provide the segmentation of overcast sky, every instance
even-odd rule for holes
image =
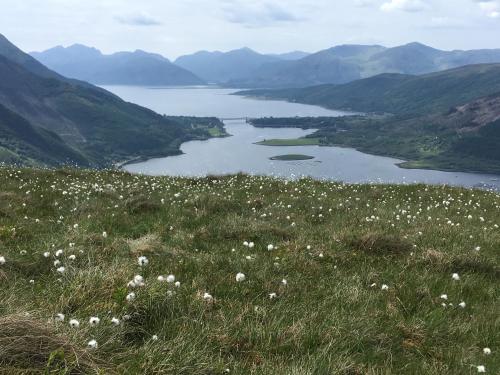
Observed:
[[[170,58],[200,50],[229,50],[247,46],[263,53],[282,52],[294,50],[316,51],[340,44],[379,44],[391,46],[417,41],[439,48],[450,49],[500,48],[500,0],[270,0],[0,0],[0,32],[25,51],[39,51],[58,45],[66,46],[77,43],[93,46],[107,53],[124,50],[141,49],[162,54]]]

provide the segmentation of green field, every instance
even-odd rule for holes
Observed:
[[[320,139],[318,138],[299,138],[295,139],[272,139],[266,140],[256,143],[257,145],[272,146],[298,146],[315,145],[319,145],[320,143]]]
[[[314,158],[315,157],[306,155],[300,154],[288,154],[284,155],[280,155],[276,156],[270,158],[270,160],[289,161],[307,160],[314,159]]]
[[[241,175],[195,179],[137,176],[115,171],[40,170],[4,168],[0,170],[0,324],[0,367],[5,374],[105,374],[285,374],[473,374],[481,364],[491,375],[500,373],[500,322],[498,312],[500,300],[500,275],[498,251],[500,247],[500,196],[496,193],[438,186],[347,185],[303,179],[295,182]],[[89,324],[92,317],[99,317],[99,324]],[[491,348],[491,355],[483,354],[483,348]]]

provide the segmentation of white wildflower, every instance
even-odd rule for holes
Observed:
[[[61,313],[57,313],[59,314],[56,314],[55,319],[56,321],[60,321],[61,322],[65,320],[65,315]]]
[[[97,340],[93,339],[88,342],[87,346],[92,349],[96,349],[98,346]]]
[[[175,281],[175,276],[171,274],[169,275],[168,275],[166,279],[167,283],[174,283]]]
[[[146,256],[142,256],[138,257],[138,263],[142,268],[142,266],[146,266],[149,262]]]

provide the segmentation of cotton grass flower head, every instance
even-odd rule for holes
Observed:
[[[59,267],[55,270],[59,273],[64,274],[65,272],[65,267],[63,266]]]
[[[270,244],[267,246],[267,250],[270,251],[272,251],[274,249],[274,245]]]
[[[459,281],[460,279],[460,277],[458,273],[453,273],[452,275],[452,279],[456,281]]]
[[[273,292],[271,293],[269,293],[269,298],[272,299],[278,298],[277,297],[277,293]]]
[[[479,373],[486,373],[486,369],[484,365],[478,365],[479,366],[476,366],[478,374]]]
[[[138,257],[138,263],[140,267],[148,265],[149,262],[146,256],[142,256]]]
[[[466,303],[462,301],[462,302],[459,303],[459,307],[464,308],[466,307]]]
[[[486,355],[490,355],[491,353],[491,349],[487,347],[483,348],[483,353]]]
[[[214,301],[213,300],[213,296],[207,292],[205,292],[203,296],[203,299],[208,302]]]
[[[245,281],[246,277],[243,273],[237,273],[236,277],[236,281],[238,282],[242,282]]]
[[[69,323],[70,327],[75,328],[79,328],[80,324],[78,320],[74,319],[70,319]]]
[[[117,326],[118,325],[120,324],[120,320],[118,318],[114,317],[111,319],[111,323]]]
[[[387,284],[383,284],[381,287],[381,290],[386,291],[390,288],[389,287]]]
[[[165,277],[161,275],[157,277],[157,280],[161,282],[162,282],[166,281]]]
[[[61,322],[65,320],[65,315],[61,313],[58,313],[57,315],[56,313],[55,320]]]
[[[50,252],[45,252],[44,251],[43,256],[46,258],[50,257]]]
[[[94,339],[93,339],[89,341],[87,345],[89,347],[87,348],[93,349],[97,349],[98,345],[97,341]]]
[[[100,322],[100,318],[96,317],[91,317],[89,320],[90,327],[91,326],[97,326]]]
[[[174,283],[175,281],[175,276],[171,274],[169,275],[168,275],[166,279],[167,283]]]
[[[0,265],[4,265],[6,262],[6,260],[4,256],[0,256]]]
[[[129,292],[131,293],[127,294],[126,299],[129,302],[131,302],[135,300],[136,296],[137,295],[133,292]]]
[[[144,280],[144,278],[140,275],[135,275],[133,280],[131,281],[127,284],[128,286],[133,288],[138,287],[142,287],[145,285]]]

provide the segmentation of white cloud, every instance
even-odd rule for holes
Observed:
[[[241,24],[248,27],[255,27],[270,26],[281,23],[300,21],[305,18],[296,14],[290,10],[290,7],[285,7],[275,2],[265,1],[257,1],[253,2],[243,1],[236,1],[226,1],[223,7],[224,17],[227,21],[237,24]]]
[[[439,29],[453,29],[464,28],[469,27],[467,23],[461,20],[456,19],[444,16],[440,16],[442,17],[434,17],[432,18],[429,26],[430,28]]]
[[[140,12],[138,13],[133,13],[125,15],[116,16],[115,19],[120,23],[128,25],[139,26],[155,26],[163,24],[145,12]]]
[[[500,18],[500,2],[497,0],[488,0],[476,1],[478,0],[474,1],[479,4],[480,9],[482,10],[485,15],[491,18]]]
[[[358,7],[370,7],[375,5],[375,0],[354,0],[354,4]]]
[[[428,7],[426,3],[421,0],[389,0],[381,5],[381,10],[388,12],[396,11],[415,12],[419,12],[424,10]]]

